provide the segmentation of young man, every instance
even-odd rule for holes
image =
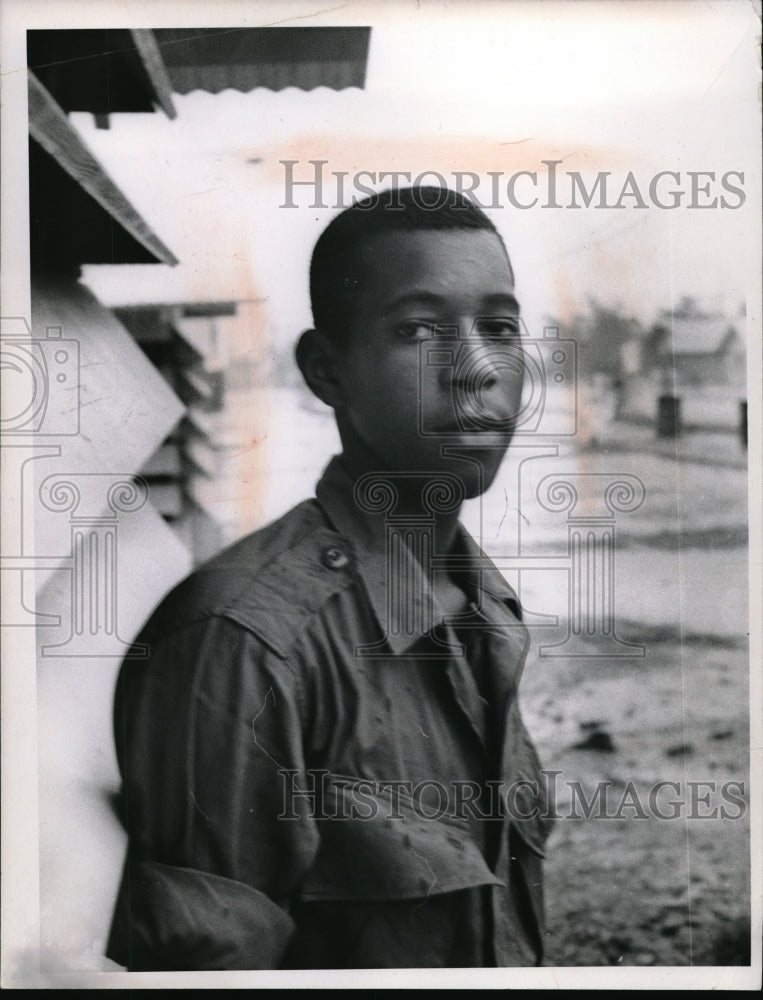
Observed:
[[[528,641],[515,594],[456,520],[463,500],[484,493],[499,470],[520,408],[523,369],[513,274],[505,247],[489,219],[467,199],[451,192],[422,188],[386,192],[356,204],[333,220],[316,244],[310,268],[314,329],[303,334],[297,349],[298,364],[311,390],[334,409],[343,447],[319,481],[315,496],[193,573],[163,601],[138,639],[150,647],[149,660],[124,663],[116,696],[116,741],[124,785],[129,851],[109,943],[109,957],[133,970],[508,966],[537,964],[543,948],[541,861],[547,831],[540,766],[520,716],[516,694]]]

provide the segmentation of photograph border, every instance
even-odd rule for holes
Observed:
[[[758,948],[749,967],[560,968],[496,969],[129,973],[76,971],[40,974],[33,953],[40,936],[38,772],[38,732],[34,629],[3,630],[1,722],[2,726],[2,983],[3,987],[84,988],[337,988],[568,988],[619,989],[760,988],[761,959]],[[127,7],[115,0],[99,3],[77,0],[54,5],[36,0],[0,0],[0,62],[2,66],[2,273],[0,277],[0,315],[31,320],[28,200],[19,193],[28,191],[26,33],[27,29],[126,26],[138,28],[220,26],[230,27],[406,24],[415,32],[417,11],[433,17],[444,4],[411,0],[358,0],[336,7],[285,0],[274,2],[215,0],[135,0]],[[757,706],[763,705],[763,606],[761,501],[763,497],[763,359],[761,355],[761,276],[763,227],[759,221],[744,283],[747,290],[749,441],[748,449],[750,666],[750,839],[753,846],[751,892],[753,944],[762,940],[763,832],[763,713]],[[6,523],[21,514],[25,501],[9,481],[3,483],[3,518]],[[748,179],[748,215],[761,206],[756,177]],[[760,25],[760,4],[751,5],[745,0],[725,0],[738,6],[747,6]],[[760,117],[749,125],[750,142],[760,139]],[[515,12],[534,0],[510,4]]]

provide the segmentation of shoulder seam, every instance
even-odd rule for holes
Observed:
[[[298,678],[298,673],[289,658],[277,650],[269,643],[254,629],[224,609],[215,608],[204,612],[194,617],[175,624],[168,628],[161,631],[154,637],[156,642],[163,642],[182,632],[190,629],[194,626],[213,619],[223,619],[235,627],[237,631],[248,634],[258,641],[258,643],[270,653],[286,664],[294,679]]]
[[[224,617],[235,623],[242,629],[253,635],[283,661],[288,661],[292,650],[306,632],[320,616],[331,599],[337,594],[349,589],[354,584],[354,578],[349,578],[341,585],[336,586],[320,605],[310,610],[310,613],[299,629],[293,632],[288,643],[288,649],[283,645],[272,640],[243,615],[238,615],[236,607],[229,607],[216,612],[219,616]]]

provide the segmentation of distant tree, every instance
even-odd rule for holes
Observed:
[[[642,355],[644,363],[643,367],[646,369],[659,366],[665,347],[665,343],[669,344],[669,340],[670,332],[666,326],[658,323],[652,326],[644,338]]]
[[[550,321],[559,326],[563,336],[574,339],[578,345],[580,374],[587,379],[598,373],[602,373],[616,379],[622,375],[622,346],[634,338],[642,339],[646,333],[638,321],[621,313],[617,308],[606,306],[590,298],[587,312],[575,316],[570,322],[562,323],[556,320]]]

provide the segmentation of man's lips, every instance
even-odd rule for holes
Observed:
[[[467,418],[460,421],[455,419],[436,424],[432,427],[432,433],[447,435],[487,436],[510,433],[514,428],[512,418],[481,414],[479,421],[474,421]]]

